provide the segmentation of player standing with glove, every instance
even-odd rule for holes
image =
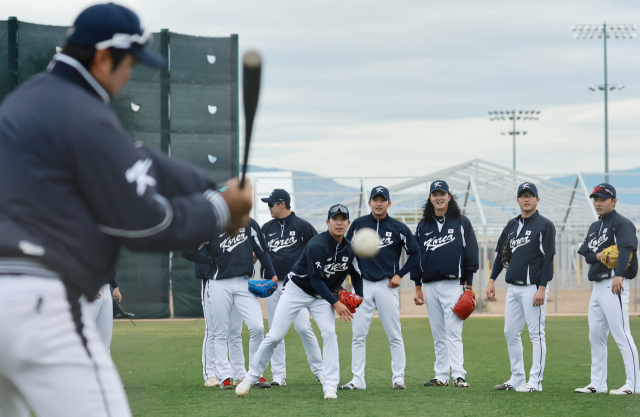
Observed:
[[[246,223],[251,204],[251,187],[240,189],[236,180],[222,197],[217,191],[218,187],[205,173],[145,147],[136,147],[126,134],[109,105],[111,100],[129,80],[132,68],[138,62],[157,67],[167,64],[164,59],[143,49],[151,34],[142,29],[138,18],[131,10],[111,3],[92,6],[81,13],[70,30],[67,42],[47,70],[22,85],[5,99],[0,109],[0,295],[0,402],[3,414],[14,416],[28,416],[30,407],[37,415],[60,416],[131,416],[122,384],[96,329],[95,323],[86,314],[87,300],[93,299],[113,271],[121,247],[141,251],[165,251],[196,247],[216,233],[228,230],[233,232]]]
[[[275,313],[272,327],[251,362],[247,378],[237,387],[236,392],[239,396],[247,395],[252,384],[256,382],[266,368],[275,348],[285,336],[289,328],[303,308],[308,308],[321,332],[323,340],[323,383],[324,399],[336,399],[339,380],[339,353],[335,325],[336,312],[341,320],[352,321],[353,315],[348,306],[342,303],[333,293],[338,291],[346,278],[350,275],[356,294],[362,298],[362,280],[357,261],[348,241],[344,236],[349,225],[349,212],[346,206],[337,203],[329,209],[327,223],[329,231],[318,234],[305,247],[301,256],[287,277],[287,282]]]
[[[588,275],[589,280],[594,283],[588,311],[589,333],[592,360],[590,384],[583,388],[576,389],[575,393],[598,393],[607,392],[607,338],[610,331],[622,354],[626,375],[626,382],[621,388],[611,390],[609,394],[618,395],[640,393],[640,375],[638,351],[630,331],[628,306],[630,294],[629,280],[636,277],[638,270],[637,248],[638,242],[634,224],[614,210],[617,202],[615,188],[609,184],[604,183],[595,187],[590,195],[599,218],[592,224],[584,241],[578,252],[585,257],[586,262],[591,265]],[[617,263],[610,258],[618,254]]]
[[[317,233],[311,224],[297,216],[291,209],[291,199],[289,193],[283,189],[274,189],[268,198],[262,198],[262,201],[268,204],[270,213],[273,219],[262,226],[263,237],[267,243],[267,249],[278,279],[278,286],[276,291],[266,299],[269,328],[271,328],[275,311],[282,293],[285,278],[301,255],[304,248]],[[322,381],[322,358],[319,344],[311,325],[309,311],[305,308],[300,311],[293,324],[296,331],[301,337],[311,370],[318,380]],[[276,347],[271,358],[271,368],[273,379],[271,386],[286,386],[286,365],[285,344],[284,340]],[[261,266],[261,275],[265,279],[265,269]]]
[[[466,371],[463,366],[464,358],[462,337],[463,319],[452,310],[465,291],[472,292],[472,279],[479,266],[479,250],[474,231],[468,218],[461,214],[458,206],[445,181],[439,180],[431,183],[429,197],[424,206],[423,216],[416,229],[415,238],[419,245],[421,257],[419,264],[412,270],[411,278],[416,284],[416,293],[414,300],[417,305],[427,304],[428,315],[433,337],[436,360],[434,366],[435,378],[424,383],[424,386],[448,386],[451,372],[455,387],[471,387],[466,381]],[[424,282],[424,295],[421,289]]]
[[[555,253],[555,228],[553,223],[538,213],[537,206],[540,201],[537,188],[533,183],[525,182],[517,188],[517,201],[521,209],[521,215],[509,221],[499,238],[496,248],[496,256],[486,293],[489,300],[495,300],[495,282],[503,268],[507,267],[506,280],[509,285],[505,302],[505,324],[504,331],[507,342],[512,374],[507,382],[494,386],[494,390],[515,390],[519,392],[541,391],[546,355],[545,324],[546,304],[549,290],[547,284],[553,279],[553,260]],[[528,382],[525,374],[521,336],[526,322],[533,350],[533,359]]]
[[[365,389],[366,338],[376,309],[389,340],[392,360],[392,385],[394,389],[406,389],[404,382],[406,359],[400,321],[400,299],[398,291],[402,277],[418,264],[420,258],[418,246],[409,229],[405,224],[389,216],[387,212],[391,204],[388,188],[380,186],[371,190],[369,203],[371,214],[355,219],[349,229],[346,238],[351,241],[355,233],[362,228],[369,228],[375,230],[381,238],[379,243],[380,251],[374,258],[361,260],[361,267],[363,282],[363,290],[367,297],[354,315],[352,326],[353,333],[352,348],[352,365],[353,379],[348,383],[340,387],[340,390]],[[410,255],[405,265],[399,269],[399,260],[403,249]]]

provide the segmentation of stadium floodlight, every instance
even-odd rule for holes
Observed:
[[[537,110],[509,110],[505,111],[489,111],[489,114],[494,117],[490,117],[490,121],[506,120],[507,118],[513,122],[512,129],[510,132],[501,132],[501,135],[511,135],[513,138],[513,169],[515,172],[516,166],[516,136],[521,134],[526,135],[527,131],[518,131],[516,128],[516,120],[529,120],[534,121],[538,120],[537,114],[538,116],[541,112]],[[498,116],[498,115],[504,114],[508,117]]]
[[[601,91],[604,91],[605,141],[605,182],[609,182],[609,161],[608,138],[608,91],[616,89],[621,90],[624,86],[614,85],[612,89],[607,80],[607,38],[615,37],[616,38],[630,39],[635,38],[636,34],[632,32],[636,30],[635,24],[606,24],[606,22],[602,24],[582,24],[576,25],[571,28],[574,33],[573,37],[577,39],[584,39],[588,38],[592,39],[596,33],[598,38],[603,39],[604,43],[604,84],[600,86],[593,86],[588,88],[594,92],[596,88]]]

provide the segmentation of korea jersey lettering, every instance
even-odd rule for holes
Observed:
[[[638,270],[637,247],[638,243],[635,226],[631,221],[614,210],[606,215],[602,216],[595,222],[591,225],[585,240],[577,252],[584,256],[587,252],[598,253],[611,245],[617,245],[619,249],[625,248],[631,251],[632,259],[631,265],[622,272],[621,277],[629,279],[633,279],[637,274]],[[609,269],[607,266],[598,261],[592,265],[589,270],[588,277],[590,281],[599,281],[616,276],[613,270]]]
[[[262,226],[262,234],[267,246],[267,250],[272,261],[277,276],[279,280],[283,280],[299,258],[305,246],[313,237],[317,235],[317,232],[309,222],[297,217],[293,211],[290,215],[282,219],[273,219]],[[264,278],[270,278],[265,276],[265,269],[261,265],[261,276]]]
[[[475,273],[479,266],[479,250],[475,234],[470,222],[466,216],[461,215],[457,218],[450,218],[446,215],[439,220],[433,217],[433,222],[429,223],[422,218],[416,229],[415,240],[419,247],[421,256],[419,264],[411,271],[411,280],[425,283],[451,279],[466,279],[467,273]]]
[[[374,258],[360,260],[363,279],[371,281],[379,281],[383,279],[392,277],[400,272],[399,263],[400,256],[403,248],[409,256],[418,252],[418,246],[409,228],[404,224],[388,215],[384,219],[378,220],[371,214],[355,219],[349,228],[346,238],[351,241],[355,233],[359,230],[365,228],[375,229],[380,237],[379,245],[380,251]]]
[[[555,253],[555,227],[551,221],[541,215],[537,211],[529,217],[523,219],[521,215],[510,221],[503,230],[496,246],[496,253],[500,251],[507,238],[511,239],[510,244],[512,254],[506,274],[506,282],[511,284],[522,285],[540,284],[544,262],[553,260]],[[551,276],[548,281],[552,280]]]
[[[307,294],[327,300],[332,305],[338,301],[331,293],[339,289],[347,277],[351,275],[351,281],[357,294],[362,296],[362,279],[357,259],[352,251],[349,240],[343,238],[342,242],[338,244],[328,231],[317,235],[309,242],[287,278],[291,280]]]

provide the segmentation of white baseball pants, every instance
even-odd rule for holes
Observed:
[[[57,279],[26,276],[0,276],[0,417],[29,417],[31,408],[38,416],[71,417],[77,416],[108,417],[131,416],[122,383],[99,335],[93,318],[87,314],[87,303],[83,296],[79,302],[69,303],[64,285]]]
[[[512,374],[508,383],[517,389],[525,384],[541,392],[546,356],[545,321],[547,301],[549,290],[547,285],[545,292],[545,303],[541,306],[533,307],[533,299],[537,289],[536,285],[516,285],[510,284],[507,293],[505,303],[505,323],[504,332],[507,342]],[[523,349],[521,335],[526,322],[533,350],[533,360],[529,375],[529,381],[527,382],[524,366]]]
[[[218,375],[215,365],[215,352],[214,335],[209,297],[209,280],[204,280],[202,284],[202,289],[201,294],[205,325],[205,329],[202,352],[203,376],[205,381],[212,377],[217,377]],[[228,341],[230,364],[232,371],[234,380],[239,380],[246,376],[246,371],[242,340],[242,326],[243,322],[242,317],[234,305],[231,312],[229,327],[229,337]]]
[[[101,338],[109,354],[112,340],[113,328],[113,304],[109,284],[106,284],[101,287],[99,292],[100,298],[87,303],[87,314],[94,319],[97,328]]]
[[[231,322],[232,311],[235,306],[248,328],[250,334],[249,349],[249,361],[250,365],[257,350],[264,337],[264,329],[261,306],[257,297],[248,290],[248,277],[236,277],[220,280],[208,280],[209,303],[211,308],[211,321],[214,335],[215,363],[219,379],[223,380],[232,377],[232,370],[227,355],[227,343],[231,334],[238,326]],[[233,343],[229,343],[229,349],[239,349]],[[238,339],[234,337],[234,341]]]
[[[311,325],[309,311],[306,309],[301,309],[293,324],[296,331],[301,337],[310,367],[313,374],[322,379],[322,357],[319,344]],[[286,361],[285,342],[284,338],[276,347],[271,358],[271,369],[274,380],[278,381],[286,379]],[[282,294],[282,283],[279,282],[277,289],[271,296],[266,299],[269,329],[272,327],[275,311]]]
[[[623,279],[623,291],[620,296],[613,294],[611,290],[613,278],[593,283],[593,289],[588,311],[589,333],[589,338],[591,346],[592,363],[591,368],[591,385],[599,392],[607,392],[607,339],[610,331],[622,355],[626,374],[626,380],[622,390],[629,390],[635,393],[640,393],[640,374],[637,347],[630,332],[628,307],[630,292],[630,283],[627,279]]]
[[[398,289],[388,287],[390,279],[386,278],[380,281],[374,282],[367,280],[363,280],[363,292],[366,296],[361,305],[357,308],[352,325],[353,336],[352,341],[352,368],[353,376],[352,383],[359,389],[365,389],[366,340],[373,316],[377,307],[381,322],[389,340],[391,353],[392,384],[399,382],[404,383],[406,359],[400,321],[400,299]]]
[[[450,371],[454,379],[466,377],[466,371],[463,366],[464,360],[462,336],[463,326],[463,320],[452,311],[452,307],[457,303],[464,290],[458,279],[437,281],[424,284],[424,293],[427,306],[428,316],[434,342],[434,347],[436,359],[434,364],[435,378],[441,381],[450,381]]]
[[[337,391],[339,380],[339,352],[335,324],[335,313],[333,307],[325,300],[308,295],[303,291],[292,281],[288,281],[278,304],[273,320],[273,325],[255,355],[254,360],[250,362],[248,376],[250,382],[255,383],[266,368],[275,348],[286,335],[291,325],[297,318],[301,310],[306,308],[310,312],[319,328],[323,341],[323,360],[322,364],[323,374],[323,391],[332,390]]]

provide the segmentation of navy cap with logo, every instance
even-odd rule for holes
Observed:
[[[148,51],[143,48],[151,38],[151,32],[145,30],[141,27],[139,18],[134,12],[127,8],[113,3],[94,5],[84,10],[76,19],[73,26],[69,28],[67,42],[71,44],[92,46],[99,50],[109,48],[128,50],[139,62],[154,67],[164,67],[167,63],[165,58],[157,54]]]
[[[441,192],[449,193],[449,187],[447,183],[445,181],[441,180],[436,180],[431,183],[430,188],[430,194],[434,192],[435,191],[443,191]]]
[[[607,183],[602,183],[593,188],[590,198],[599,197],[605,199],[616,198],[616,192],[615,188],[611,185]]]
[[[376,187],[375,187],[371,190],[370,199],[370,200],[374,198],[375,196],[379,195],[383,196],[386,200],[390,200],[390,196],[389,191],[386,187],[380,186]]]
[[[333,217],[337,215],[338,214],[344,214],[348,220],[349,218],[349,211],[347,207],[341,204],[336,204],[332,206],[331,206],[328,212],[328,219]]]
[[[284,202],[288,205],[290,205],[290,194],[286,190],[282,189],[274,189],[269,197],[260,199],[264,202],[273,204],[276,203]]]
[[[517,195],[518,198],[522,192],[528,191],[532,193],[537,197],[538,197],[538,192],[537,188],[535,184],[528,182],[526,182],[521,184],[518,188]]]

